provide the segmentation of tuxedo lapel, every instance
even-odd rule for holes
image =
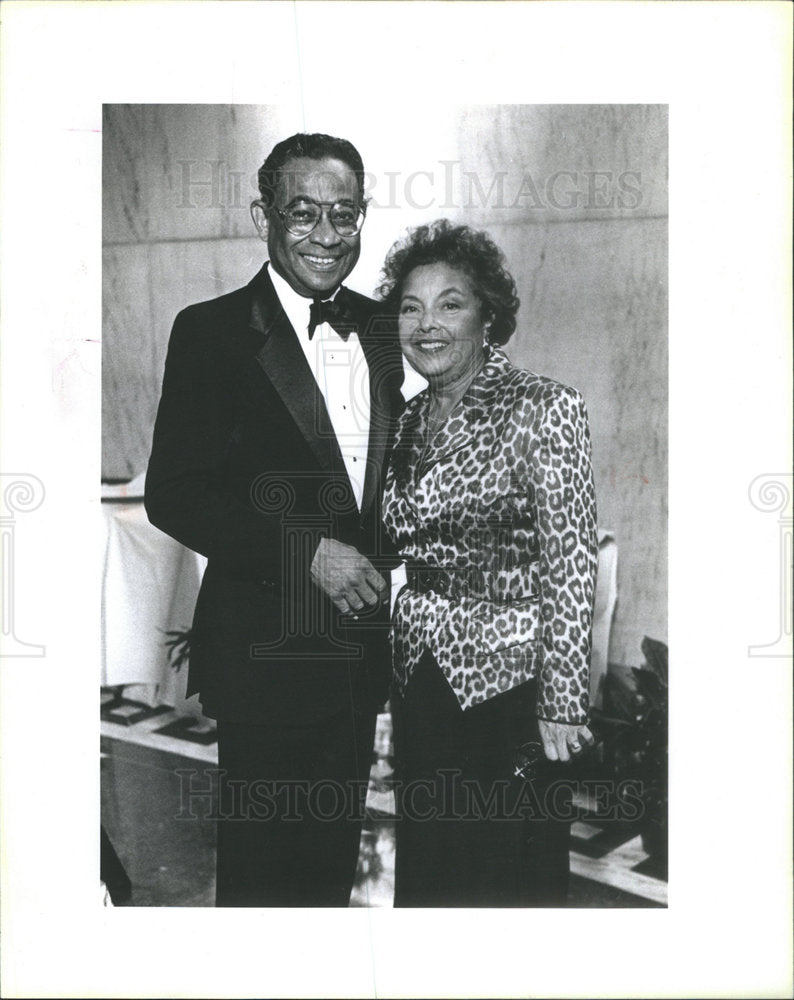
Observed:
[[[320,466],[327,471],[343,471],[345,467],[323,397],[297,340],[297,336],[286,316],[267,272],[263,268],[251,284],[252,294],[250,316],[250,327],[264,335],[264,342],[255,355],[256,361],[290,413],[298,429],[312,450]]]
[[[382,343],[378,330],[359,324],[359,337],[367,362],[369,377],[370,401],[370,420],[367,461],[360,516],[365,516],[377,497],[382,485],[382,476],[387,447],[390,442],[393,423],[397,415],[394,411],[396,395],[393,372],[384,362],[384,358],[388,358],[386,339],[390,332],[384,329]]]
[[[255,357],[260,368],[282,400],[324,470],[347,473],[344,462],[323,397],[266,269],[264,267],[251,283],[250,327],[265,338]],[[370,412],[367,459],[360,514],[363,521],[381,491],[383,469],[394,421],[398,415],[401,402],[399,388],[402,378],[402,361],[395,342],[393,322],[386,316],[380,321],[368,300],[342,287],[335,298],[345,312],[346,324],[357,333],[369,370]]]

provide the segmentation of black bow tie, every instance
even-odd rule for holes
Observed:
[[[317,299],[313,300],[310,307],[310,317],[308,327],[309,340],[313,338],[316,327],[326,322],[333,327],[341,338],[346,341],[356,325],[355,319],[351,315],[347,306],[344,289],[340,289],[334,300],[329,299],[325,300]]]

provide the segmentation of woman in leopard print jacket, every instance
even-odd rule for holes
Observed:
[[[385,490],[384,521],[405,562],[406,577],[393,611],[395,773],[398,805],[395,906],[503,906],[564,905],[567,884],[571,799],[562,764],[594,741],[587,725],[590,641],[597,560],[596,516],[587,416],[578,391],[512,366],[500,348],[514,332],[518,300],[502,255],[486,234],[441,220],[419,228],[392,249],[384,266],[381,295],[399,317],[400,344],[407,361],[428,381],[428,389],[412,399],[400,419]],[[513,775],[516,747],[529,743],[539,750],[533,780]]]

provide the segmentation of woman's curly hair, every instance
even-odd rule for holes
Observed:
[[[376,292],[387,305],[390,312],[398,313],[400,299],[407,278],[416,267],[431,264],[442,263],[464,272],[472,283],[474,293],[482,304],[484,314],[490,322],[489,342],[495,345],[506,344],[516,328],[516,314],[520,303],[514,280],[506,268],[504,255],[487,234],[464,225],[453,225],[448,219],[440,219],[409,231],[407,236],[393,245],[387,255],[381,274],[381,282]]]

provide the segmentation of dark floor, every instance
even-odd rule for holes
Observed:
[[[214,906],[215,823],[204,817],[202,805],[195,796],[192,810],[196,818],[179,818],[180,794],[191,778],[207,765],[190,758],[103,737],[101,741],[101,813],[103,826],[132,884],[132,892],[127,906]]]
[[[211,774],[213,767],[211,752],[202,746],[203,759],[131,742],[127,725],[118,722],[120,739],[104,734],[101,741],[101,805],[103,826],[132,884],[129,898],[116,900],[118,906],[214,906],[215,831],[212,816]],[[569,905],[580,908],[659,907],[666,905],[666,884],[642,850],[634,832],[599,828],[587,823],[575,823]],[[393,860],[393,820],[377,813],[363,837],[359,876],[350,904],[359,906],[389,906]],[[103,734],[114,725],[104,721]]]

